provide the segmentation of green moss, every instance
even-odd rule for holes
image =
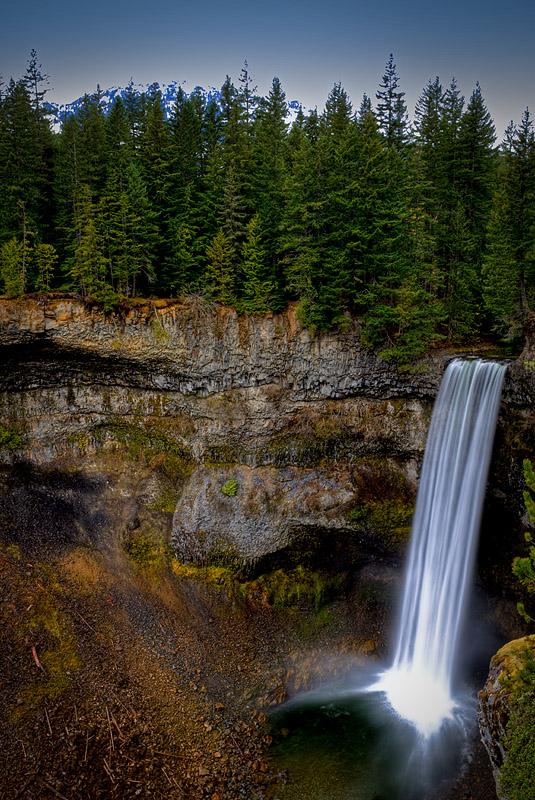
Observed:
[[[2,618],[4,636],[9,635],[11,639],[10,645],[13,650],[26,653],[25,659],[38,659],[42,668],[31,669],[31,680],[19,688],[17,705],[9,710],[10,719],[15,722],[32,713],[43,702],[57,698],[71,683],[71,674],[83,665],[74,640],[71,622],[63,606],[63,588],[58,582],[52,569],[47,565],[37,562],[30,564],[20,558],[20,553],[15,546],[4,547],[0,544],[0,581],[8,587],[14,608],[18,603],[25,610],[17,614],[16,621],[12,618]]]
[[[210,446],[207,450],[207,454],[205,460],[206,465],[210,467],[215,467],[235,463],[243,463],[246,455],[245,450],[237,443],[232,442],[224,445]]]
[[[219,592],[224,588],[229,596],[236,596],[247,597],[247,584],[238,581],[234,572],[227,567],[211,565],[205,565],[203,566],[184,564],[173,558],[172,565],[173,572],[178,578],[185,579],[192,579],[213,587]]]
[[[358,524],[366,524],[375,532],[392,541],[404,541],[409,537],[412,517],[414,510],[413,504],[402,501],[389,500],[379,501],[373,500],[356,505],[349,513],[349,517],[352,522]]]
[[[159,573],[167,569],[171,563],[172,554],[172,550],[169,544],[157,533],[153,531],[140,531],[134,533],[127,538],[124,544],[124,549],[132,563],[138,568],[148,572],[155,572]]]
[[[156,318],[151,321],[151,327],[152,335],[155,341],[161,343],[168,340],[170,336],[168,331],[166,331],[158,316],[157,320]]]
[[[410,534],[410,525],[414,509],[412,505],[405,505],[398,502],[387,500],[387,501],[370,504],[369,523],[374,529],[390,539],[395,540],[406,540]]]
[[[163,492],[153,503],[147,506],[148,509],[152,511],[160,511],[166,513],[174,513],[176,506],[179,494],[176,489],[172,487]]]
[[[13,453],[22,448],[24,443],[23,438],[19,430],[13,425],[7,427],[0,423],[0,449],[6,449]]]
[[[81,454],[85,453],[89,446],[91,441],[87,434],[80,433],[74,436],[72,441],[76,446]]]
[[[137,461],[143,459],[147,462],[151,462],[153,466],[159,466],[166,477],[175,482],[184,479],[190,475],[194,466],[189,451],[169,435],[166,429],[155,423],[146,423],[137,425],[125,423],[118,420],[96,426],[92,431],[92,435],[98,447],[104,447],[107,442],[115,442],[123,445],[129,457]]]
[[[303,602],[312,605],[315,611],[319,612],[340,589],[341,580],[338,576],[332,577],[326,577],[318,572],[306,569],[300,565],[296,569],[287,571],[282,569],[261,576],[252,583],[260,589],[270,604],[278,608],[292,608]]]
[[[268,445],[256,454],[259,463],[272,464],[276,467],[292,466],[303,467],[313,467],[341,461],[354,461],[362,458],[362,448],[361,437],[350,434],[339,434],[326,435],[330,422],[325,422],[326,427],[319,436],[314,433],[292,434],[286,434],[270,441]]]
[[[204,566],[188,565],[173,559],[172,565],[173,571],[177,577],[199,580],[220,590],[225,589],[229,596],[245,598],[256,596],[260,593],[269,604],[280,610],[296,611],[299,606],[305,611],[311,606],[315,614],[314,628],[325,626],[330,620],[329,614],[325,612],[325,608],[340,591],[342,582],[339,576],[329,577],[301,566],[291,570],[276,570],[246,581],[239,580],[235,571],[227,567],[219,566]]]
[[[230,477],[221,488],[221,492],[227,496],[232,497],[236,495],[238,489],[238,485],[237,481],[235,477]]]
[[[183,457],[187,457],[187,453],[183,447],[155,425],[146,423],[138,425],[126,423],[118,420],[105,423],[94,428],[93,433],[98,442],[103,443],[106,438],[111,439],[128,446],[132,453],[136,455],[144,451],[150,451],[151,454],[165,452],[172,452]]]
[[[370,510],[367,504],[361,503],[350,510],[349,517],[352,522],[362,522],[366,521],[370,514]]]
[[[529,800],[535,798],[535,649],[534,642],[530,639],[517,648],[509,659],[507,674],[500,675],[500,682],[505,689],[510,691],[509,700],[511,713],[506,726],[505,749],[506,756],[501,772],[501,788],[508,800]]]

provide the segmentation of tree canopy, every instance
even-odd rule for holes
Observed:
[[[217,98],[206,99],[199,88],[188,96],[179,88],[171,113],[166,112],[158,85],[138,94],[131,85],[105,110],[99,86],[54,132],[46,109],[47,77],[32,50],[25,76],[3,87],[0,100],[0,287],[9,295],[62,288],[110,305],[137,295],[183,296],[191,292],[234,306],[240,313],[259,314],[282,309],[288,301],[297,301],[300,318],[314,332],[346,324],[346,311],[361,315],[363,340],[386,357],[407,363],[438,339],[461,342],[483,333],[503,334],[518,329],[535,301],[535,147],[532,118],[526,109],[518,125],[511,124],[500,147],[479,83],[466,102],[453,78],[445,90],[438,76],[424,85],[411,124],[392,54],[376,93],[376,109],[365,94],[356,112],[340,82],[334,85],[321,112],[300,110],[291,125],[284,89],[276,76],[266,97],[260,97],[246,62],[236,87],[228,75]]]

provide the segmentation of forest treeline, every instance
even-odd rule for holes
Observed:
[[[0,287],[9,297],[32,291],[69,290],[110,307],[126,297],[194,295],[235,307],[240,313],[259,314],[283,309],[289,300],[298,301],[298,316],[313,332],[347,324],[347,311],[361,315],[363,340],[386,357],[408,362],[439,338],[457,343],[488,332],[504,333],[519,327],[535,296],[535,148],[532,121],[527,109],[518,124],[510,123],[500,147],[479,84],[466,102],[454,80],[444,89],[438,77],[425,85],[410,122],[392,55],[373,102],[365,95],[356,111],[341,84],[334,84],[322,112],[299,113],[290,126],[284,90],[276,77],[266,97],[259,97],[246,62],[236,87],[227,75],[218,100],[205,101],[199,88],[187,97],[180,88],[168,119],[157,86],[138,94],[131,84],[104,114],[101,90],[83,98],[78,111],[63,120],[60,133],[53,132],[45,101],[47,80],[33,50],[25,76],[0,88]]]

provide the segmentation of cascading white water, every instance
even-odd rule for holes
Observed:
[[[444,721],[453,715],[456,705],[452,689],[464,606],[471,574],[505,369],[504,365],[476,360],[456,360],[448,365],[435,404],[427,441],[416,505],[394,658],[391,666],[370,689],[383,691],[395,712],[414,725],[423,736],[427,737],[439,729]]]

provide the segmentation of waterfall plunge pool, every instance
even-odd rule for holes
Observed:
[[[457,694],[450,714],[442,722],[439,728],[426,736],[422,736],[413,723],[394,711],[384,690],[370,688],[379,684],[379,674],[360,673],[324,688],[297,697],[272,713],[271,720],[275,743],[273,754],[279,769],[288,771],[289,781],[285,786],[276,788],[278,800],[433,800],[442,796],[459,773],[462,765],[469,756],[471,738],[475,735],[475,699],[469,691]]]

